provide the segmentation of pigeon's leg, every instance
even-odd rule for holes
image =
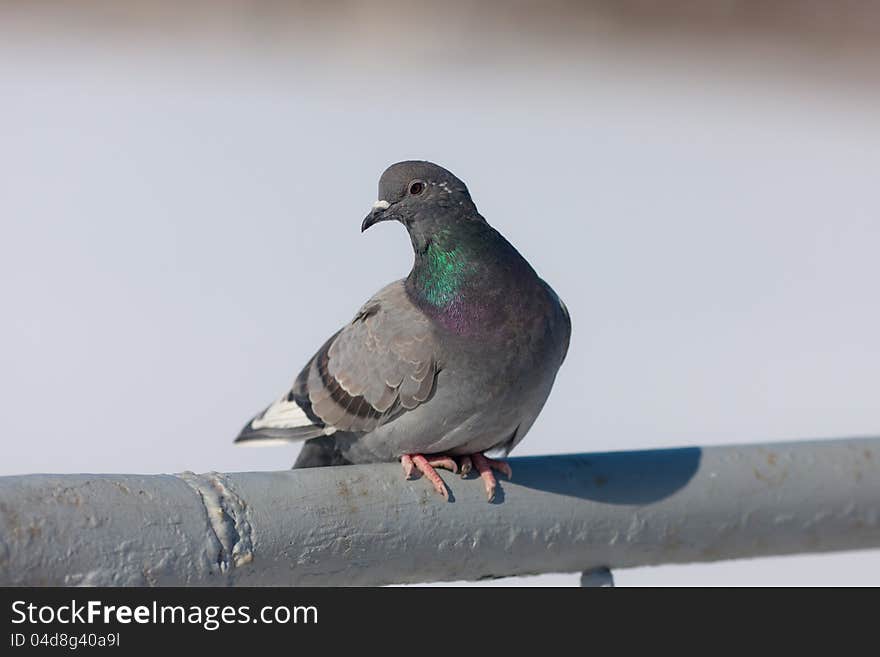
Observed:
[[[480,453],[474,453],[470,458],[474,466],[480,474],[483,481],[487,496],[488,501],[492,502],[494,498],[497,482],[492,470],[496,470],[503,473],[508,479],[512,479],[512,471],[508,463],[501,460],[491,459]]]
[[[443,481],[429,461],[422,454],[401,455],[401,463],[406,479],[410,478],[414,468],[421,472],[432,484],[437,492],[444,498],[448,500],[448,491]]]

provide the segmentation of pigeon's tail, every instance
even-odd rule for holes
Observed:
[[[302,468],[352,464],[342,452],[356,437],[348,432],[337,432],[335,428],[326,425],[312,413],[310,404],[306,401],[302,401],[292,393],[275,402],[245,425],[236,439],[236,443],[250,445],[266,445],[306,440],[293,468]]]
[[[254,444],[265,444],[305,440],[331,434],[336,430],[327,426],[311,413],[310,405],[303,406],[291,395],[287,395],[272,404],[246,424],[236,439],[235,443]]]
[[[337,441],[335,436],[322,436],[307,440],[303,446],[293,467],[293,469],[329,466],[348,465],[353,464],[342,454],[340,441]]]

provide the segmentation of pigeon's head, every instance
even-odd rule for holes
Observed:
[[[465,184],[449,171],[435,164],[425,161],[403,161],[390,166],[382,175],[379,182],[379,197],[370,213],[362,222],[362,231],[381,221],[395,220],[404,224],[410,232],[425,230],[438,216],[484,221],[478,214]]]

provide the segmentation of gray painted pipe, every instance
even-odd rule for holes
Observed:
[[[486,503],[481,481],[442,474],[452,490],[451,502],[444,502],[424,480],[404,481],[398,464],[386,464],[275,472],[162,475],[35,475],[0,477],[0,585],[364,585],[473,579],[551,572],[572,572],[774,555],[880,547],[880,439],[845,440],[520,458],[511,459],[514,480],[502,482],[494,504]]]

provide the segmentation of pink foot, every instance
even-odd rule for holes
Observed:
[[[512,471],[508,463],[504,461],[495,459],[491,459],[479,453],[475,453],[469,457],[475,467],[479,473],[483,481],[488,501],[492,502],[494,499],[497,482],[492,470],[496,470],[504,474],[508,479],[512,479]]]
[[[444,455],[433,455],[426,457],[420,454],[401,455],[401,463],[406,479],[411,479],[415,469],[423,474],[432,484],[437,492],[448,501],[448,491],[443,481],[434,468],[443,468],[455,473],[460,471],[463,478],[475,468],[479,473],[483,481],[488,501],[493,502],[497,485],[493,470],[503,473],[508,479],[512,479],[512,472],[508,463],[504,461],[486,457],[482,454],[477,453],[459,457],[459,463],[452,457]]]
[[[406,479],[410,479],[414,468],[420,472],[431,482],[435,489],[443,498],[448,500],[448,491],[443,481],[437,473],[432,464],[422,454],[401,455],[401,464],[403,468]],[[433,462],[440,467],[447,466],[446,457],[433,458]],[[452,465],[456,466],[453,460]]]
[[[450,471],[455,474],[459,471],[459,467],[454,458],[442,455],[440,456],[430,456],[426,458],[429,465],[435,468],[442,468]]]

